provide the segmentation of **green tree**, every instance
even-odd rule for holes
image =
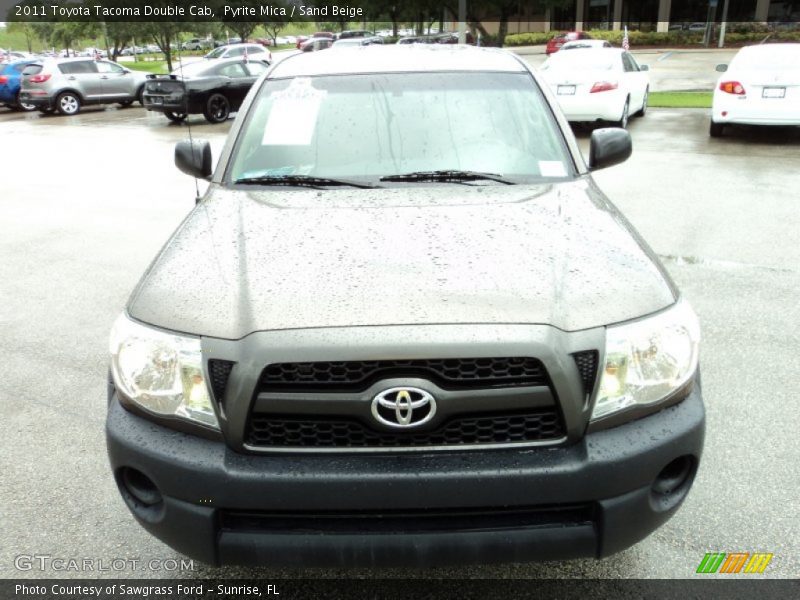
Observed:
[[[211,0],[206,4],[214,9],[215,14],[221,25],[227,30],[232,32],[244,42],[250,37],[255,29],[261,24],[261,20],[251,21],[244,21],[229,15],[225,15],[224,6],[233,7],[240,9],[252,9],[256,12],[254,18],[260,19],[261,3],[256,0],[237,0],[236,4],[225,0]]]
[[[172,44],[176,42],[179,38],[179,33],[186,27],[186,23],[178,23],[166,21],[160,21],[156,22],[143,22],[139,24],[141,27],[142,37],[153,41],[165,55],[168,71],[173,71],[172,50]]]
[[[28,53],[29,52],[33,52],[33,41],[39,38],[38,32],[32,23],[24,22],[16,22],[12,21],[7,24],[7,31],[10,33],[17,33],[22,34],[25,38]]]
[[[49,42],[56,47],[66,49],[68,56],[71,51],[74,56],[74,43],[79,40],[86,38],[95,38],[99,33],[101,29],[99,23],[90,22],[61,21],[63,22],[56,22],[50,34]]]
[[[105,36],[108,47],[109,56],[112,60],[116,61],[123,49],[132,43],[130,42],[143,30],[140,23],[109,21],[105,23]]]

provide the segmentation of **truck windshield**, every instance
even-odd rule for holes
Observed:
[[[393,73],[307,77],[265,81],[243,126],[225,180],[297,176],[377,181],[381,178],[416,172],[459,171],[493,173],[519,184],[572,176],[574,168],[563,137],[542,94],[529,74],[486,72],[435,72],[427,73]]]

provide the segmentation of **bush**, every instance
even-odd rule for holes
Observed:
[[[505,46],[516,46],[539,45],[545,44],[556,34],[552,32],[548,33],[540,32],[530,32],[526,33],[510,34],[505,37]]]
[[[732,28],[726,28],[726,45],[743,45],[755,43],[759,43],[769,35],[768,42],[800,42],[800,30],[792,31],[778,31],[770,34],[770,29],[762,24],[756,23],[734,23]],[[659,46],[663,47],[680,46],[697,46],[703,42],[703,33],[686,31],[654,32],[629,31],[629,45],[634,49],[638,46]],[[549,33],[535,32],[506,35],[505,46],[516,46],[539,45],[545,44],[559,32],[554,31]],[[621,47],[624,31],[590,30],[591,38],[609,41],[613,46]],[[715,27],[714,41],[719,39],[719,27]]]

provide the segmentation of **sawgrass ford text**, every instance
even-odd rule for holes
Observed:
[[[280,596],[280,592],[275,584],[248,585],[242,584],[186,584],[154,585],[132,584],[94,584],[90,585],[61,583],[49,585],[34,585],[18,584],[14,586],[16,597],[31,596],[42,597],[50,594],[51,597],[58,596],[89,598],[130,597],[139,599],[154,596],[171,596],[195,598],[206,595],[235,596],[242,599],[251,597]]]
[[[156,18],[193,17],[213,18],[217,16],[215,10],[206,5],[150,5],[132,6],[71,5],[43,4],[41,5],[18,5],[14,7],[16,17],[69,19],[74,18],[114,18],[125,17],[129,18],[152,17]],[[234,4],[226,4],[223,8],[223,17],[238,19],[250,17],[325,17],[352,18],[363,17],[363,8],[344,5],[334,5],[316,6],[294,5],[288,7],[265,4],[257,6],[242,6]]]

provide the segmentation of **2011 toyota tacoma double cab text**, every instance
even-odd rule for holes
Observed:
[[[587,165],[547,86],[521,59],[503,50],[419,45],[338,50],[293,56],[277,63],[250,89],[213,174],[210,146],[199,140],[177,144],[175,162],[186,173],[210,180],[209,188],[145,273],[112,330],[107,445],[114,476],[126,505],[143,527],[181,553],[208,563],[310,566],[425,566],[610,556],[644,538],[674,515],[693,483],[703,447],[704,419],[698,368],[699,325],[696,316],[652,251],[593,182],[591,171],[624,161],[631,153],[631,139],[624,129],[595,129]]]

